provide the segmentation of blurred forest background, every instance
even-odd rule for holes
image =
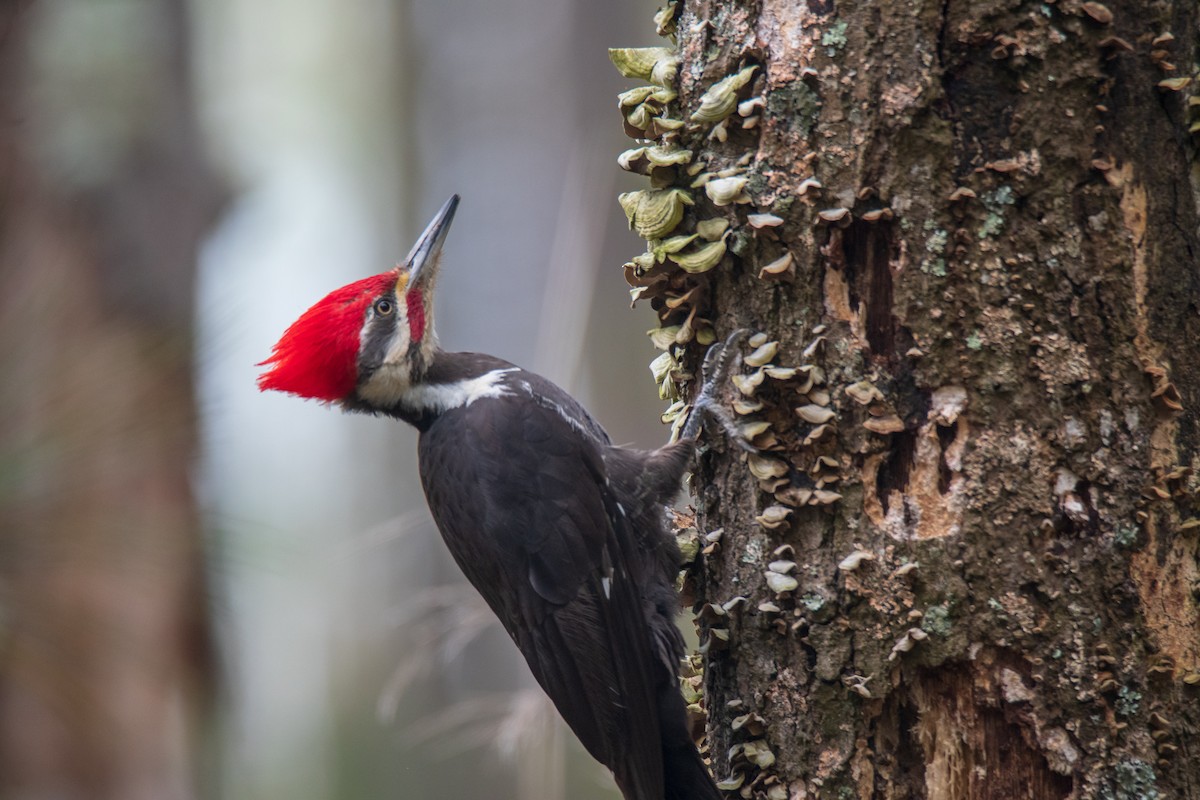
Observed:
[[[652,0],[192,0],[0,0],[0,798],[20,800],[242,798],[602,798],[615,796],[607,776],[580,752],[536,690],[514,648],[459,577],[428,518],[415,470],[415,434],[398,423],[356,417],[255,389],[256,366],[288,323],[332,288],[391,267],[450,192],[464,197],[448,246],[436,317],[444,347],[484,350],[536,369],[571,390],[605,422],[616,441],[652,446],[665,438],[649,373],[648,312],[632,316],[618,266],[640,247],[614,200],[629,184],[614,162],[624,143],[614,97],[627,84],[606,61],[607,46],[653,44]]]

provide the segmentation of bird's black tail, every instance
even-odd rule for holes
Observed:
[[[659,698],[665,800],[724,800],[721,792],[717,789],[709,772],[691,738],[687,723],[685,703],[674,681],[670,687],[660,687]]]
[[[673,752],[664,752],[664,772],[665,800],[723,800],[722,795],[715,785],[698,751],[689,743],[686,749],[679,749]]]

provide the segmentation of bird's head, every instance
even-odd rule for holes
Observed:
[[[286,330],[262,365],[268,368],[258,379],[259,390],[273,390],[351,407],[382,409],[394,407],[406,391],[423,376],[437,347],[432,318],[432,301],[443,245],[459,200],[456,194],[447,201],[422,234],[403,263],[394,269],[338,288],[310,308]]]

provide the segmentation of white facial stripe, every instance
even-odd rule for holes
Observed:
[[[493,370],[478,377],[447,384],[423,384],[411,387],[400,396],[400,404],[413,411],[441,413],[454,408],[465,407],[480,399],[511,396],[512,392],[503,383],[503,375],[520,369],[514,366],[509,368]]]
[[[388,349],[383,359],[383,364],[402,364],[406,362],[410,343],[409,330],[407,321],[402,318],[397,321],[396,328],[390,340]]]

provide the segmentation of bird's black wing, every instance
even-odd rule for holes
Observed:
[[[612,769],[628,800],[661,800],[663,794],[662,757],[655,685],[664,679],[644,614],[642,594],[633,579],[639,549],[624,511],[607,493],[601,441],[580,431],[553,403],[527,402],[527,398],[488,398],[447,412],[422,434],[420,448],[421,474],[431,511],[455,560],[502,621],[558,710],[592,755]]]

